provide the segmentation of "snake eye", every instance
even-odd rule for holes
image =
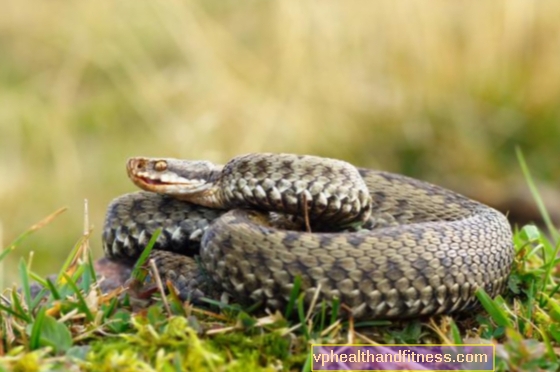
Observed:
[[[161,161],[157,161],[154,165],[154,169],[159,172],[165,171],[167,168],[167,162],[163,161],[159,160]]]

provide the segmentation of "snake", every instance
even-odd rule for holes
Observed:
[[[174,286],[181,299],[199,302],[209,298],[246,305],[259,304],[272,311],[285,309],[294,297],[313,310],[337,304],[355,319],[403,319],[470,311],[480,306],[476,293],[481,288],[493,298],[505,290],[514,257],[512,230],[505,215],[494,209],[448,189],[399,174],[357,167],[345,161],[309,155],[266,153],[253,153],[232,158],[223,166],[208,161],[167,158],[134,157],[127,161],[127,175],[142,190],[117,197],[108,206],[102,236],[105,256],[111,260],[130,262],[137,260],[156,231],[160,232],[150,254],[162,279]]]

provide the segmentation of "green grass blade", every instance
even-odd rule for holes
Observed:
[[[306,319],[306,313],[304,303],[304,298],[305,294],[301,293],[298,299],[297,303],[297,307],[299,320],[301,324],[301,328],[304,334],[304,336],[306,340],[310,340],[311,338],[309,327],[308,327]]]
[[[559,291],[560,287],[560,283],[558,283],[552,290],[549,294],[550,297],[552,297]]]
[[[556,243],[556,248],[551,258],[548,263],[545,264],[546,269],[545,280],[543,280],[542,287],[542,291],[545,292],[547,283],[551,282],[555,285],[554,279],[553,270],[555,270],[557,266],[556,267],[557,258],[560,253],[560,243],[559,241],[557,245]],[[556,285],[558,285],[557,282]]]
[[[546,225],[549,232],[556,242],[560,239],[560,235],[552,222],[552,221],[548,212],[535,184],[524,157],[521,150],[518,148],[516,148],[516,154],[521,167],[522,171],[527,182],[532,195],[536,203],[540,213]]]
[[[57,287],[55,285],[51,280],[47,278],[46,283],[50,291],[53,298],[53,299],[57,300],[61,300],[62,298],[62,297],[59,292]]]
[[[327,315],[327,305],[326,301],[322,301],[321,304],[321,308],[319,314],[319,331],[321,331],[326,328],[325,327]]]
[[[336,297],[334,299],[333,297],[331,308],[331,315],[330,324],[334,324],[336,321],[339,315],[340,307],[340,299]]]
[[[131,273],[131,277],[135,278],[143,282],[145,277],[141,274],[142,268],[144,264],[147,260],[156,242],[162,231],[162,229],[160,228],[154,232],[147,245],[138,259]]]
[[[73,280],[71,277],[66,274],[63,274],[63,278],[66,280],[67,284],[71,287],[78,299],[79,307],[78,307],[81,312],[85,314],[88,321],[93,321],[94,317],[89,308],[78,286]]]
[[[90,291],[88,290],[92,288],[92,286],[95,281],[94,277],[92,277],[91,272],[87,266],[87,264],[82,264],[77,271],[81,273],[78,275],[74,274],[73,276],[76,283],[78,283],[78,278],[80,279],[79,284],[80,288],[85,292]]]
[[[118,303],[118,299],[113,297],[108,305],[104,305],[102,306],[103,316],[103,320],[104,320],[108,319],[111,315],[115,313]]]
[[[31,318],[26,314],[19,311],[17,311],[11,308],[4,305],[0,304],[0,310],[4,311],[9,314],[28,323],[31,322]]]
[[[38,313],[32,325],[30,335],[30,341],[29,345],[31,350],[38,350],[41,346],[40,341],[41,335],[41,331],[43,327],[43,323],[46,313],[46,307],[42,307]]]
[[[44,226],[49,223],[66,210],[66,208],[60,208],[37,223],[30,227],[30,228],[20,235],[0,253],[0,262],[24,240],[30,235]]]
[[[455,322],[456,321],[451,320],[450,327],[452,339],[454,344],[458,345],[462,345],[463,343],[463,341],[459,330]]]
[[[504,327],[511,327],[512,325],[510,320],[506,312],[502,310],[490,296],[480,287],[476,292],[476,296],[483,306],[484,308],[498,325]]]
[[[17,292],[12,292],[12,304],[16,311],[21,315],[25,317],[27,322],[31,322],[33,318],[32,313],[25,310],[21,303],[19,296]]]
[[[305,363],[302,368],[302,372],[311,372],[312,370],[312,362],[313,364],[312,355],[312,350],[310,350],[310,351],[306,359],[305,358]]]
[[[295,304],[299,295],[301,286],[301,278],[298,274],[294,279],[292,290],[291,290],[288,303],[285,310],[284,317],[287,319],[289,319],[293,312]]]
[[[22,258],[19,263],[18,268],[22,285],[21,289],[24,295],[24,298],[27,306],[30,311],[32,309],[31,304],[32,304],[30,287],[29,278],[28,268],[24,260]]]
[[[60,281],[68,271],[72,264],[76,261],[76,257],[79,251],[83,245],[84,241],[88,237],[82,236],[74,246],[67,257],[59,271],[57,281]]]
[[[44,298],[48,292],[49,291],[45,288],[41,288],[37,294],[35,296],[32,301],[30,310],[35,310],[43,301]]]
[[[93,256],[91,250],[89,250],[88,253],[88,260],[86,263],[86,267],[89,273],[92,278],[93,282],[97,285],[98,284],[97,275],[95,268]]]
[[[527,313],[526,315],[528,319],[531,319],[533,315],[533,308],[534,308],[533,304],[534,304],[536,300],[535,296],[537,284],[536,281],[532,280],[529,284],[528,288],[526,292],[527,298]]]
[[[0,262],[11,252],[16,248],[16,246],[13,242],[10,246],[0,252]]]

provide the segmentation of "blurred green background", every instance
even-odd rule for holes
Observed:
[[[148,1],[131,0],[78,2],[21,0],[4,4],[0,17],[0,211],[2,243],[7,244],[34,223],[60,207],[67,206],[69,210],[21,244],[2,265],[7,285],[14,280],[18,260],[35,251],[33,269],[43,274],[56,271],[83,231],[83,200],[88,198],[94,238],[91,243],[97,257],[101,256],[99,235],[106,206],[114,196],[135,190],[124,171],[126,157],[137,155],[206,159],[221,163],[238,154],[260,151],[307,153],[344,159],[359,165],[399,172],[450,187],[505,210],[530,210],[530,199],[514,151],[520,146],[554,214],[558,200],[555,187],[560,168],[560,3],[532,1],[453,2],[335,1],[258,1],[190,0]]]

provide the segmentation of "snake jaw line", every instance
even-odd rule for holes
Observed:
[[[170,177],[164,176],[160,178],[149,176],[151,175],[136,174],[133,181],[136,185],[147,191],[167,194],[175,196],[188,195],[196,194],[205,191],[209,186],[205,180],[189,180],[178,177]]]

